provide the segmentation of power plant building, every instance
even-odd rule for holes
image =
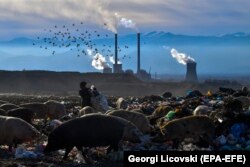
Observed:
[[[185,81],[187,82],[191,82],[195,83],[199,81],[198,80],[196,69],[196,62],[190,61],[191,62],[187,62],[186,66],[187,66],[186,76]]]

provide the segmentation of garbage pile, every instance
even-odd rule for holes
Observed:
[[[49,143],[48,136],[62,126],[66,126],[69,122],[75,122],[78,120],[83,120],[94,115],[104,115],[109,118],[118,117],[120,118],[114,121],[120,120],[123,125],[130,126],[133,130],[137,129],[136,134],[140,139],[139,143],[128,140],[123,140],[119,141],[119,145],[101,146],[105,141],[105,135],[118,135],[106,133],[101,138],[97,127],[91,133],[94,138],[99,135],[99,140],[95,141],[95,147],[90,146],[79,149],[75,147],[69,152],[68,161],[74,163],[87,163],[94,164],[100,162],[104,163],[110,161],[122,161],[123,155],[123,151],[129,150],[134,151],[143,151],[147,150],[158,151],[176,150],[181,151],[205,150],[210,151],[217,150],[221,151],[228,150],[245,150],[250,151],[250,92],[245,86],[240,90],[234,90],[230,88],[224,88],[220,87],[217,92],[213,92],[209,91],[204,94],[197,90],[188,91],[185,96],[173,96],[171,92],[165,92],[161,95],[156,95],[141,97],[108,97],[105,105],[105,111],[100,111],[96,108],[87,107],[83,108],[80,107],[80,99],[76,97],[30,97],[22,98],[12,97],[16,100],[11,101],[11,97],[4,98],[2,95],[0,98],[0,122],[9,116],[9,111],[19,108],[25,108],[24,103],[32,103],[33,107],[28,108],[34,112],[34,116],[31,122],[31,126],[38,130],[40,134],[39,137],[31,136],[30,141],[23,140],[14,142],[12,146],[7,142],[2,144],[0,151],[0,158],[9,159],[36,159],[53,162],[53,158],[60,159],[66,154],[64,149],[58,147],[55,151],[48,155],[44,154],[44,150]],[[102,130],[110,123],[100,123],[103,121],[98,121]],[[21,119],[24,117],[21,112],[15,116]],[[35,108],[33,103],[39,103],[40,107]],[[6,130],[0,129],[0,136]],[[66,131],[64,135],[70,135],[70,132]],[[44,111],[40,111],[42,106],[44,106]],[[91,126],[84,131],[91,130]],[[42,117],[39,113],[43,112]],[[52,103],[54,105],[47,105]]]

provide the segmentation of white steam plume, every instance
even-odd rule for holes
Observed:
[[[0,11],[5,11],[1,13],[0,12],[0,16],[7,20],[18,21],[22,20],[22,22],[27,24],[38,23],[43,24],[46,20],[59,21],[70,22],[81,21],[85,21],[91,23],[97,24],[117,34],[117,31],[115,21],[114,12],[108,9],[108,5],[109,1],[99,0],[94,0],[96,1],[90,0],[51,0],[0,0]],[[6,16],[2,14],[7,13]]]
[[[171,52],[172,57],[174,58],[180,63],[184,65],[185,65],[189,62],[195,62],[195,59],[189,56],[188,56],[184,53],[179,53],[176,49],[172,48],[170,52]]]
[[[111,57],[109,57],[109,61],[113,64],[115,64],[115,61],[113,56]],[[122,62],[118,60],[117,64],[118,62],[118,64],[122,64]]]
[[[107,67],[110,67],[108,63],[106,62],[106,58],[102,55],[99,53],[95,53],[97,54],[93,55],[93,51],[91,49],[87,49],[87,52],[88,56],[92,59],[92,63],[91,64],[94,68],[98,70],[102,70]]]
[[[136,24],[132,19],[128,19],[109,9],[108,4],[112,1],[100,0],[64,0],[4,0],[0,0],[0,10],[5,12],[0,13],[0,18],[2,17],[7,20],[16,21],[22,20],[22,24],[34,24],[34,26],[39,23],[40,24],[50,24],[54,22],[66,22],[85,21],[88,23],[92,23],[97,24],[117,34],[117,27],[122,26],[133,29],[138,31]]]
[[[117,13],[115,13],[115,16],[118,20],[118,24],[117,22],[118,26],[124,26],[126,28],[130,28],[136,31],[137,33],[138,31],[138,29],[135,22],[133,20],[125,18],[126,17],[123,17]]]
[[[94,56],[93,55],[92,66],[98,70],[102,70],[107,67],[109,67],[109,65],[108,65],[104,56],[98,53]]]

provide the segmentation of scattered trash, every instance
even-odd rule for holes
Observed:
[[[141,97],[122,97],[122,101],[127,102],[119,108],[126,108],[125,112],[129,111],[143,114],[148,121],[152,132],[146,135],[141,136],[141,143],[123,142],[119,146],[119,151],[112,151],[107,155],[107,147],[102,147],[88,148],[88,156],[92,159],[99,161],[104,161],[121,162],[123,159],[123,151],[164,151],[168,150],[187,151],[202,150],[210,151],[217,150],[226,151],[243,150],[250,151],[250,107],[248,106],[249,92],[247,88],[240,90],[234,90],[230,88],[221,88],[217,92],[209,90],[203,95],[200,91],[196,90],[189,91],[186,96],[173,96],[171,92],[165,92],[160,96],[156,95]],[[161,130],[161,125],[168,124],[170,121],[179,119],[191,115],[204,115],[209,117],[215,125],[216,134],[212,141],[214,145],[203,146],[203,141],[196,142],[195,137],[185,138],[178,143],[174,139],[170,139],[162,134],[166,132]],[[42,157],[50,159],[60,162],[65,153],[63,149],[55,152],[50,156],[44,155],[43,152],[48,138],[44,135],[39,141],[34,141],[20,145],[12,152],[8,152],[8,146],[1,146],[0,158],[9,159],[12,157],[19,160],[25,158],[29,158],[38,159]],[[36,128],[42,133],[47,134],[59,126],[66,121],[79,117],[78,111],[82,108],[79,106],[80,98],[66,97],[58,97],[56,100],[64,104],[67,109],[67,114],[59,119],[50,120],[45,124],[42,119],[35,119],[33,122]],[[100,97],[96,97],[95,109],[99,107],[103,111],[107,111],[111,108],[116,108],[117,97]],[[19,99],[18,103],[14,100],[2,99],[8,101],[14,104],[20,104],[25,100],[24,102],[44,102],[52,99],[52,97],[45,98],[41,96],[37,97],[27,97]],[[83,158],[82,153],[75,148],[69,154],[69,159],[76,164],[85,164],[87,160]],[[192,132],[192,128],[186,133]],[[160,137],[158,141],[153,139]],[[142,122],[142,127],[146,124]],[[192,124],[191,120],[188,124]]]
[[[170,120],[174,119],[175,117],[176,112],[174,111],[169,111],[165,117],[165,119]]]
[[[191,90],[187,92],[187,94],[186,98],[188,98],[201,97],[202,95],[202,93],[200,91],[196,90],[191,91]]]
[[[216,143],[218,143],[220,145],[225,145],[227,142],[227,140],[225,136],[223,135],[222,135],[217,138],[216,139]]]
[[[246,124],[241,123],[237,123],[235,124],[231,127],[231,131],[230,131],[233,136],[237,138],[239,138],[241,134],[245,133],[245,128],[246,130],[245,125]]]
[[[109,160],[112,161],[123,161],[124,152],[122,151],[116,151],[118,152],[113,152],[108,155]]]
[[[210,90],[207,92],[207,96],[210,97],[213,95],[211,91]]]
[[[78,151],[78,152],[75,158],[74,162],[81,163],[87,164],[86,163],[86,162],[82,155],[82,153]]]
[[[229,134],[227,137],[227,140],[228,144],[233,145],[235,145],[238,141],[238,140],[233,134]]]
[[[29,158],[36,158],[39,156],[37,154],[32,151],[28,151],[23,147],[18,147],[15,152],[15,157],[16,159]]]
[[[213,109],[209,107],[204,105],[201,105],[197,106],[193,112],[193,115],[207,115],[208,116],[212,110]]]
[[[167,92],[163,93],[162,97],[167,98],[168,98],[172,97],[172,93],[170,92]]]

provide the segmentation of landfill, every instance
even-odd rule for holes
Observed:
[[[237,150],[250,151],[250,91],[245,87],[238,90],[234,90],[230,88],[220,88],[215,92],[209,91],[206,93],[202,93],[198,90],[188,90],[185,96],[173,96],[172,93],[167,91],[161,95],[155,95],[140,97],[105,97],[98,97],[102,102],[98,103],[98,98],[90,111],[101,114],[107,114],[119,110],[136,113],[146,118],[146,122],[140,126],[146,126],[150,125],[150,132],[143,133],[140,143],[134,143],[126,141],[122,141],[122,147],[117,151],[112,151],[107,155],[107,147],[95,147],[86,149],[86,153],[90,159],[88,162],[76,148],[71,151],[67,160],[62,160],[65,150],[58,150],[49,155],[45,155],[43,151],[47,144],[48,136],[52,131],[69,120],[75,119],[85,114],[84,112],[79,114],[81,109],[79,96],[39,96],[15,94],[7,95],[8,94],[0,95],[0,114],[6,117],[11,103],[18,108],[20,104],[36,102],[45,103],[49,100],[53,100],[59,102],[65,106],[66,110],[66,114],[60,118],[52,119],[49,116],[46,120],[40,119],[32,119],[32,125],[42,134],[39,138],[33,141],[25,142],[9,149],[8,145],[0,145],[0,166],[15,166],[19,167],[38,166],[99,166],[122,166],[124,151],[199,151],[232,151]],[[207,141],[206,130],[202,126],[198,127],[196,125],[200,120],[195,118],[203,118],[204,116],[210,124],[212,121],[212,127],[208,127],[215,133]],[[210,125],[203,122],[204,126]],[[180,135],[176,136],[177,130]]]

